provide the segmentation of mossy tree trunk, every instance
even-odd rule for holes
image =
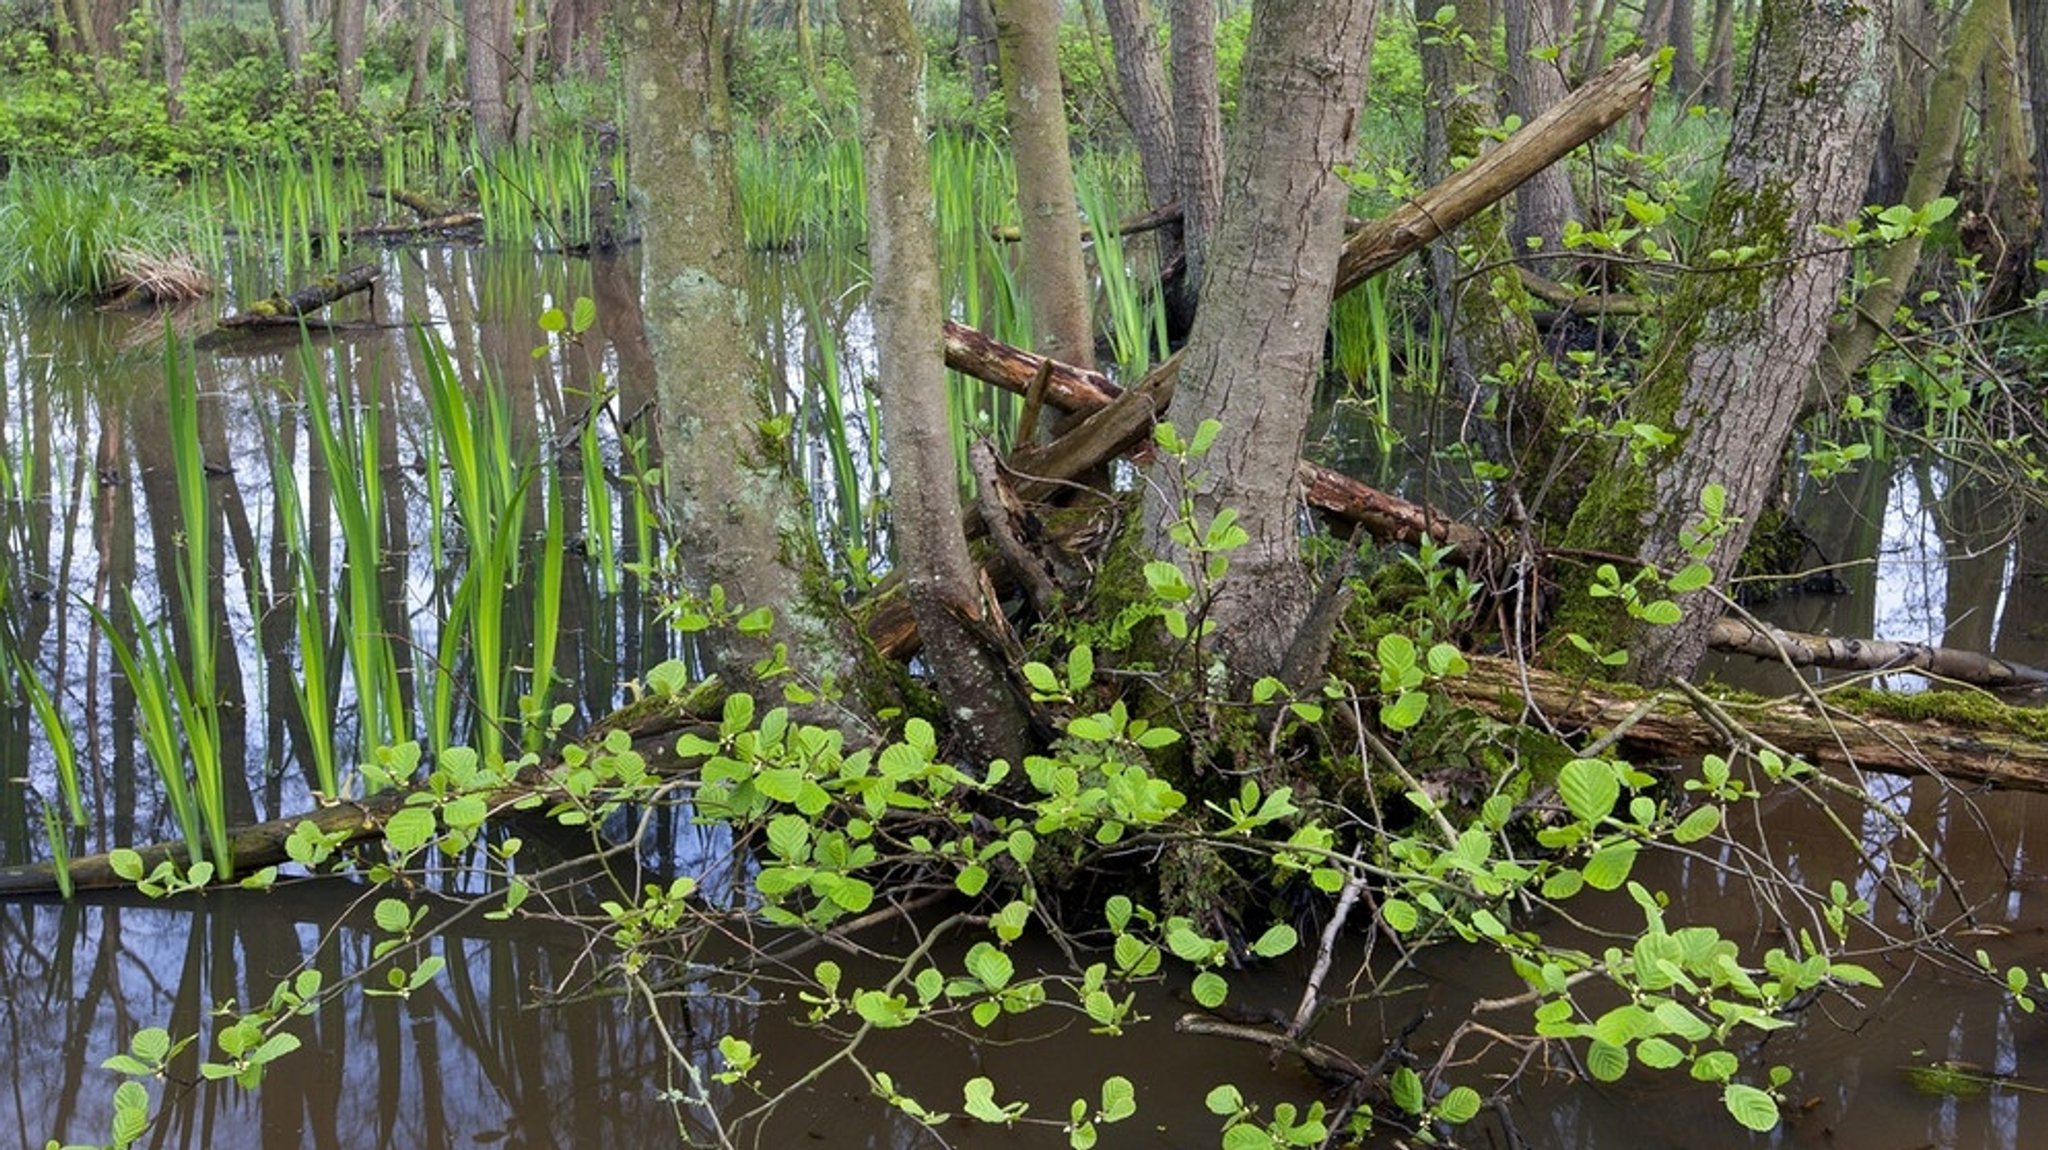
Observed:
[[[1927,93],[1925,106],[1913,119],[1921,125],[1921,133],[1903,191],[1903,202],[1917,211],[1945,192],[1960,154],[1969,94],[1990,53],[2000,10],[2008,7],[2008,0],[1971,0],[1957,23],[1941,67]],[[1924,238],[1916,232],[1901,239],[1878,256],[1872,278],[1842,326],[1832,334],[1816,377],[1818,402],[1836,403],[1847,390],[1850,379],[1865,365],[1912,284],[1920,262]],[[1896,100],[1911,99],[1911,92],[1897,93]]]
[[[640,197],[643,228],[642,291],[647,339],[658,377],[659,429],[670,518],[688,557],[683,574],[691,591],[706,596],[719,587],[731,606],[774,609],[774,629],[765,633],[720,626],[709,633],[710,668],[741,680],[781,642],[796,674],[813,683],[850,677],[852,641],[843,618],[812,595],[803,578],[815,563],[804,507],[788,470],[785,445],[766,430],[771,413],[765,376],[756,359],[743,279],[744,259],[726,84],[713,0],[634,0],[625,8],[626,76],[633,190]]]
[[[1222,429],[1193,476],[1162,460],[1150,469],[1146,541],[1157,554],[1187,558],[1169,534],[1186,503],[1202,531],[1224,509],[1234,510],[1249,540],[1230,555],[1230,569],[1209,608],[1233,673],[1248,679],[1278,671],[1309,605],[1309,581],[1301,559],[1298,526],[1303,495],[1296,466],[1320,369],[1349,189],[1336,167],[1352,160],[1375,12],[1373,0],[1298,0],[1254,9],[1238,117],[1224,181],[1223,211],[1210,243],[1199,307],[1179,375],[1173,418],[1186,430],[1214,418]]]
[[[1057,360],[1086,368],[1094,366],[1090,287],[1081,250],[1080,224],[1057,49],[1061,0],[996,0],[995,12],[1008,126],[1015,163],[1022,238],[1023,289],[1031,318],[1034,349]]]
[[[1754,517],[1774,499],[1782,457],[1821,349],[1847,257],[1821,227],[1841,224],[1860,204],[1893,71],[1890,5],[1813,4],[1799,0],[1763,0],[1749,79],[1737,110],[1725,163],[1700,229],[1698,252],[1747,252],[1742,266],[1688,276],[1665,309],[1665,331],[1628,403],[1627,419],[1671,435],[1664,447],[1624,449],[1595,478],[1566,532],[1571,546],[1627,555],[1669,574],[1693,561],[1685,532],[1701,521],[1701,494],[1712,484],[1726,492],[1726,530],[1697,550],[1717,582],[1727,577],[1748,540]],[[1703,591],[1678,597],[1685,614],[1677,625],[1654,625],[1620,613],[1617,599],[1592,599],[1582,587],[1570,587],[1561,626],[1630,652],[1625,674],[1644,683],[1689,674],[1699,659],[1718,611]]]
[[[929,155],[920,97],[923,74],[923,48],[905,0],[840,0],[839,9],[859,98],[860,136],[865,164],[873,310],[896,560],[956,733],[973,759],[1019,759],[1027,736],[1025,714],[1010,692],[999,652],[985,638],[989,615],[960,525],[963,511],[948,427],[941,298]]]
[[[164,79],[166,86],[166,116],[169,123],[179,123],[183,117],[182,83],[186,68],[186,50],[182,31],[183,0],[162,0],[161,11]]]

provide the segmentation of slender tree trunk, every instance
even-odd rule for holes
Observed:
[[[748,634],[729,624],[710,631],[711,668],[741,682],[783,642],[790,666],[805,680],[853,687],[844,621],[815,602],[799,572],[813,545],[781,451],[761,427],[770,414],[766,381],[756,361],[748,312],[727,93],[713,0],[631,0],[624,12],[632,188],[641,201],[644,239],[642,273],[646,334],[659,384],[659,431],[669,511],[678,538],[689,541],[692,557],[683,574],[691,592],[709,598],[719,588],[727,602],[745,608],[772,607],[776,614],[773,632]]]
[[[839,0],[850,62],[860,96],[861,140],[866,166],[873,308],[895,543],[906,589],[957,733],[979,765],[999,756],[1017,762],[1027,736],[1023,713],[1010,693],[1000,658],[980,634],[990,619],[960,527],[962,509],[947,421],[947,397],[941,331],[943,320],[928,152],[920,100],[923,52],[905,0]]]
[[[511,0],[468,0],[464,8],[467,89],[473,124],[480,143],[488,149],[510,142],[513,123],[508,94],[508,82],[513,58],[511,54]]]
[[[1319,372],[1349,188],[1335,169],[1353,158],[1355,125],[1365,84],[1375,8],[1372,0],[1298,0],[1255,8],[1228,170],[1223,215],[1211,240],[1202,300],[1187,347],[1174,402],[1175,419],[1188,430],[1211,418],[1221,426],[1196,482],[1167,459],[1150,468],[1146,542],[1159,554],[1188,561],[1171,532],[1185,511],[1192,514],[1198,539],[1224,509],[1233,510],[1249,539],[1229,556],[1230,567],[1208,608],[1232,674],[1248,680],[1278,671],[1308,609],[1309,587],[1297,530],[1303,496],[1296,468]]]
[[[512,139],[521,146],[531,142],[537,115],[534,94],[534,82],[539,66],[539,47],[544,26],[535,15],[540,9],[539,0],[511,0],[507,13],[511,57],[519,62],[512,80]]]
[[[336,56],[336,90],[343,114],[354,114],[359,105],[362,87],[361,67],[366,33],[367,0],[335,0],[332,15],[332,32]]]
[[[2015,14],[2023,21],[2027,49],[2025,62],[2030,100],[2034,147],[2032,152],[2036,189],[2048,189],[2048,0],[2020,0],[2023,10]],[[2048,226],[2037,230],[2034,248],[2034,260],[2048,260]],[[2037,287],[2042,276],[2037,271],[2036,279]]]
[[[424,107],[429,94],[429,63],[433,37],[437,23],[443,16],[440,0],[408,0],[408,14],[413,23],[411,31],[409,81],[405,107],[410,111]]]
[[[1608,30],[1614,19],[1618,0],[1602,0],[1591,26],[1580,31],[1584,41],[1580,58],[1578,76],[1582,78],[1592,76],[1605,66]]]
[[[1973,250],[1984,258],[1982,265],[1990,274],[1989,299],[2003,299],[2026,274],[2021,270],[2034,246],[2041,216],[2028,147],[2028,117],[2022,106],[2019,78],[2021,66],[2013,0],[2002,0],[1994,7],[1990,49],[1984,62],[1984,103],[1990,146],[1985,149],[1988,234]]]
[[[1528,0],[1505,7],[1509,110],[1526,124],[1565,98],[1569,90],[1563,68],[1569,44],[1570,0]],[[1549,167],[1518,188],[1515,194],[1515,218],[1509,241],[1516,251],[1524,250],[1533,237],[1543,253],[1562,253],[1565,224],[1578,218],[1578,205],[1568,166],[1560,164]]]
[[[962,68],[967,76],[975,103],[979,105],[991,95],[999,71],[995,19],[989,0],[959,0],[956,51]]]
[[[1693,0],[1669,0],[1670,6],[1667,34],[1673,50],[1671,88],[1678,96],[1682,105],[1688,105],[1700,99],[1704,88],[1697,51],[1695,10]]]
[[[179,123],[183,117],[182,83],[186,67],[186,51],[183,36],[183,0],[163,0],[161,7],[164,78],[166,86],[166,112],[169,123]]]
[[[1763,0],[1753,60],[1721,175],[1701,226],[1700,247],[1756,252],[1747,269],[1688,277],[1665,309],[1665,333],[1629,403],[1630,420],[1671,433],[1669,446],[1624,453],[1595,479],[1572,520],[1568,544],[1631,555],[1670,575],[1701,557],[1716,582],[1726,578],[1747,542],[1755,515],[1773,501],[1782,455],[1822,345],[1847,258],[1822,228],[1841,224],[1859,205],[1892,77],[1890,4],[1820,5],[1801,0]],[[1691,673],[1719,612],[1700,592],[1676,597],[1687,612],[1674,626],[1653,625],[1622,613],[1618,598],[1594,599],[1576,589],[1558,626],[1610,647],[1618,640],[1631,654],[1625,673],[1643,683]],[[1702,542],[1687,533],[1702,522],[1702,495],[1711,487],[1725,492],[1724,530]]]
[[[1715,0],[1712,17],[1713,23],[1706,64],[1707,103],[1714,108],[1727,109],[1733,105],[1733,40],[1735,9],[1735,0]]]
[[[1150,210],[1163,210],[1178,198],[1173,112],[1160,53],[1160,23],[1146,0],[1105,0],[1104,10],[1113,46],[1123,108],[1136,143]],[[1159,262],[1162,269],[1180,250],[1173,229],[1159,231]]]
[[[1919,117],[1923,132],[1903,190],[1902,201],[1917,211],[1945,193],[1961,151],[1970,91],[1991,53],[2000,10],[2009,0],[1971,0],[1960,18]],[[1843,325],[1832,334],[1815,376],[1818,401],[1827,404],[1846,394],[1850,379],[1865,365],[1910,287],[1919,267],[1924,237],[1910,233],[1877,256],[1875,273]],[[1897,99],[1910,99],[1910,93],[1899,93]]]
[[[1224,161],[1216,53],[1216,12],[1213,0],[1170,0],[1170,37],[1174,92],[1175,139],[1179,150],[1177,186],[1183,215],[1182,237],[1186,260],[1186,282],[1200,290],[1205,272],[1206,245],[1222,211]]]
[[[1031,316],[1035,350],[1076,366],[1093,367],[1093,336],[1091,294],[1081,250],[1080,228],[1057,51],[1060,0],[996,0],[996,18],[1010,136],[1016,163],[1019,208],[1022,216],[1023,287]]]
[[[1461,402],[1477,396],[1490,380],[1512,389],[1519,375],[1512,366],[1530,345],[1527,296],[1510,264],[1520,249],[1510,242],[1504,207],[1495,204],[1474,215],[1457,233],[1432,243],[1429,255],[1431,290],[1445,334],[1447,371]],[[1482,0],[1460,0],[1439,10],[1451,23],[1422,25],[1420,51],[1426,91],[1424,160],[1426,179],[1435,184],[1481,152],[1497,128],[1491,30]],[[1530,470],[1540,474],[1548,465],[1532,460]],[[1465,274],[1473,268],[1493,269],[1477,277]]]

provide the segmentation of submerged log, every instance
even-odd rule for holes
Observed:
[[[220,326],[224,328],[285,324],[295,326],[299,319],[350,295],[370,289],[382,274],[377,264],[361,264],[333,276],[325,277],[288,295],[275,295],[252,304],[242,312],[222,319]]]
[[[475,211],[455,211],[406,223],[388,223],[360,226],[350,230],[347,234],[359,238],[381,240],[397,240],[413,238],[424,235],[443,235],[456,232],[472,232],[484,226],[484,215]]]

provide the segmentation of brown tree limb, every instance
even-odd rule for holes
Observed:
[[[242,312],[223,319],[220,326],[226,328],[263,325],[281,320],[290,322],[326,307],[343,298],[368,289],[382,276],[379,266],[373,263],[354,266],[334,276],[325,277],[288,295],[275,295],[251,304]]]
[[[1935,677],[2000,690],[2048,686],[2048,670],[2002,660],[1985,653],[1909,642],[1821,635],[1791,631],[1725,616],[1714,625],[1709,644],[1716,651],[1749,655],[1760,659],[1789,662],[1793,666],[1870,672],[1901,671],[1922,672]]]

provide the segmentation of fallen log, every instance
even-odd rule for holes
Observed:
[[[482,228],[485,218],[479,211],[458,211],[405,223],[387,223],[359,226],[346,233],[357,238],[384,240],[406,239],[424,235],[443,235],[454,232],[469,232]]]
[[[368,290],[381,277],[381,270],[377,264],[361,264],[333,276],[325,277],[288,295],[275,295],[250,305],[242,312],[223,318],[218,326],[226,328],[285,324],[296,326],[300,318],[324,308],[349,295]]]
[[[1955,782],[2022,791],[2048,792],[2048,741],[2040,737],[2041,711],[1990,704],[1969,728],[1952,722],[1899,719],[1832,705],[1822,714],[1807,700],[1783,699],[1757,702],[1722,701],[1719,706],[1741,724],[1745,732],[1812,763],[1851,763],[1862,769],[1909,776],[1937,775]],[[1625,695],[1611,685],[1590,683],[1493,657],[1471,657],[1469,673],[1439,682],[1448,698],[1503,722],[1519,723],[1532,705],[1557,726],[1593,731],[1623,730],[1618,743],[1628,751],[1647,756],[1682,758],[1727,751],[1732,735],[1704,717],[1681,692]]]
[[[1984,653],[1912,642],[1820,635],[1789,631],[1766,624],[1725,617],[1716,623],[1708,640],[1713,650],[1747,655],[1767,661],[1789,662],[1793,666],[1869,672],[1908,671],[1995,690],[2015,690],[2048,687],[2048,670],[2002,660]]]
[[[304,813],[231,829],[228,849],[235,875],[244,875],[290,860],[285,845],[299,825],[308,821],[340,846],[377,836],[391,816],[407,805],[412,790],[396,789],[358,800],[339,801]],[[726,691],[714,678],[674,698],[650,698],[622,709],[591,727],[581,742],[593,747],[611,730],[625,730],[637,746],[669,737],[698,722],[715,722]],[[563,797],[555,783],[555,761],[526,767],[509,783],[483,793],[495,813],[510,810],[537,796],[545,803]],[[0,868],[0,898],[59,894],[55,863],[44,862]],[[67,866],[73,890],[103,890],[133,886],[114,872],[111,853],[74,857]],[[145,875],[167,860],[182,866],[190,858],[187,844],[179,840],[136,847]],[[660,769],[667,747],[647,747],[651,768]]]
[[[418,220],[429,220],[451,214],[451,209],[424,195],[401,188],[370,187],[365,190],[369,197],[382,199],[409,208]]]
[[[1149,232],[1179,222],[1181,218],[1181,204],[1176,201],[1163,207],[1120,221],[1115,230],[1116,235],[1123,237]],[[1015,225],[998,225],[990,228],[990,237],[999,242],[1011,243],[1022,242],[1022,228]],[[1087,224],[1082,224],[1080,230],[1083,242],[1094,239],[1094,228]]]

